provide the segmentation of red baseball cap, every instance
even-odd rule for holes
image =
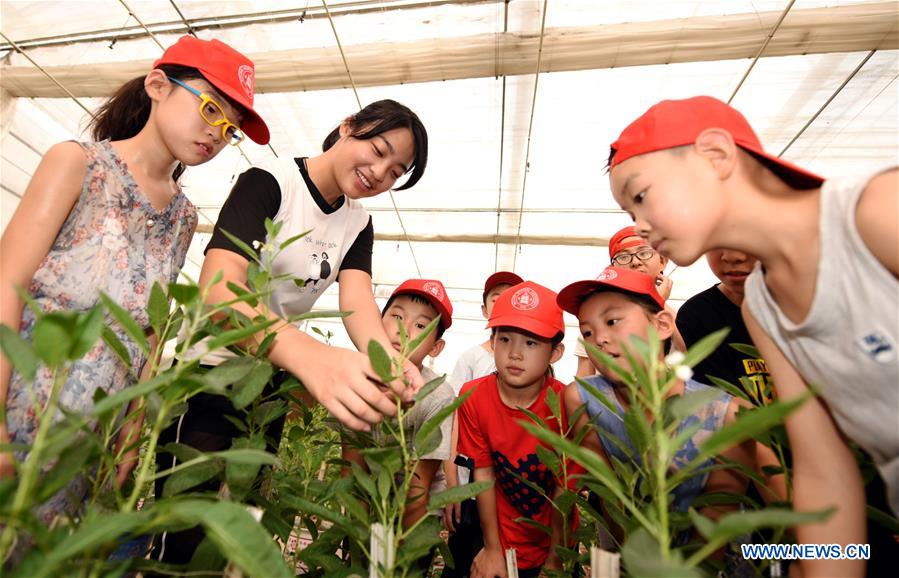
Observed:
[[[635,156],[651,152],[692,144],[703,130],[710,128],[720,128],[729,132],[737,145],[751,154],[790,186],[797,189],[812,189],[822,186],[823,178],[765,152],[757,136],[743,115],[725,103],[710,96],[698,96],[682,100],[665,100],[654,105],[625,129],[611,147],[614,154],[610,163],[610,169]]]
[[[565,330],[562,312],[556,302],[557,294],[553,291],[529,280],[518,284],[503,292],[496,301],[487,325],[488,328],[505,327],[511,327],[524,330],[546,339],[551,339]]]
[[[594,280],[578,281],[567,286],[558,294],[557,303],[563,310],[577,316],[584,297],[592,293],[601,291],[605,288],[611,287],[641,296],[648,297],[661,308],[665,308],[665,301],[657,291],[655,280],[652,276],[629,268],[609,266]]]
[[[488,277],[485,283],[482,299],[486,299],[487,294],[497,285],[506,284],[513,286],[523,282],[525,280],[515,273],[507,271],[499,271]]]
[[[608,245],[610,259],[623,249],[646,244],[648,243],[636,233],[635,227],[631,226],[627,226],[615,233],[611,238]],[[640,240],[623,242],[630,237],[636,237]]]
[[[255,81],[255,72],[254,63],[245,56],[228,45],[218,40],[203,40],[187,35],[182,37],[165,51],[161,58],[154,62],[153,69],[166,64],[185,66],[197,69],[216,89],[236,102],[243,108],[243,119],[240,125],[241,130],[256,143],[264,145],[270,141],[269,128],[253,108]]]
[[[452,316],[453,308],[444,286],[439,280],[419,279],[410,279],[405,281],[399,286],[394,291],[391,295],[390,299],[403,294],[412,294],[420,296],[426,299],[439,313],[444,330],[449,328],[452,323]]]

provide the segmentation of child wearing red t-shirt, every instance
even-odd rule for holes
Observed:
[[[554,292],[533,282],[523,282],[505,291],[496,301],[488,323],[493,332],[493,348],[497,372],[464,384],[462,392],[474,390],[458,410],[459,426],[459,451],[475,461],[474,479],[495,481],[494,489],[477,495],[477,504],[485,545],[475,558],[471,568],[471,578],[506,577],[504,550],[515,548],[520,578],[539,576],[542,567],[561,567],[554,549],[556,537],[561,534],[561,519],[547,500],[521,479],[525,479],[541,488],[546,495],[555,496],[560,490],[556,472],[551,471],[537,458],[536,447],[540,442],[518,423],[530,420],[521,407],[543,418],[554,430],[558,425],[546,400],[550,388],[560,397],[565,385],[551,377],[550,365],[559,359],[563,352],[564,322]],[[554,529],[552,538],[539,528],[517,521],[522,516]]]

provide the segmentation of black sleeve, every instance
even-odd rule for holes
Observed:
[[[266,237],[265,222],[266,217],[274,221],[280,207],[281,199],[280,185],[272,174],[264,170],[252,167],[240,175],[234,185],[220,213],[211,238],[203,254],[213,248],[227,249],[247,258],[246,252],[221,233],[223,230],[238,238],[252,248],[254,241],[264,242]]]
[[[372,275],[372,265],[373,243],[374,237],[373,226],[371,217],[370,216],[367,225],[359,234],[345,256],[339,268],[340,271],[351,269],[360,270]]]

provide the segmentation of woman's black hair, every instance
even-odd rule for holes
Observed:
[[[351,117],[351,136],[356,139],[367,140],[393,129],[406,128],[411,131],[414,142],[414,157],[408,172],[412,172],[405,184],[395,190],[403,190],[408,189],[415,185],[423,175],[426,167],[428,155],[428,137],[426,129],[417,115],[409,108],[393,100],[385,99],[370,104]],[[339,125],[324,140],[322,146],[323,152],[328,150],[340,139]]]
[[[126,82],[99,108],[89,126],[92,138],[97,141],[106,140],[117,141],[130,138],[138,134],[148,122],[151,106],[151,102],[144,85],[145,75]],[[197,69],[178,65],[163,65],[159,67],[166,75],[183,81],[193,79],[204,78]],[[186,168],[179,162],[172,175],[173,180],[177,180]]]

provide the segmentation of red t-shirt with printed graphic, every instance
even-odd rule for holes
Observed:
[[[500,542],[504,551],[509,548],[515,548],[519,569],[529,569],[543,566],[551,545],[551,537],[540,529],[515,520],[525,517],[550,527],[553,509],[546,499],[513,474],[518,475],[541,488],[546,495],[552,496],[557,484],[556,478],[538,458],[535,447],[541,442],[519,425],[519,421],[529,422],[530,418],[523,411],[508,406],[500,399],[496,373],[466,383],[459,394],[475,389],[458,410],[459,430],[458,452],[473,459],[476,468],[493,467]],[[546,393],[551,388],[561,401],[564,385],[556,379],[548,377],[544,388],[534,403],[526,409],[544,419],[554,432],[559,433],[559,425],[546,401]],[[564,414],[564,405],[561,405],[563,428],[567,429]]]

